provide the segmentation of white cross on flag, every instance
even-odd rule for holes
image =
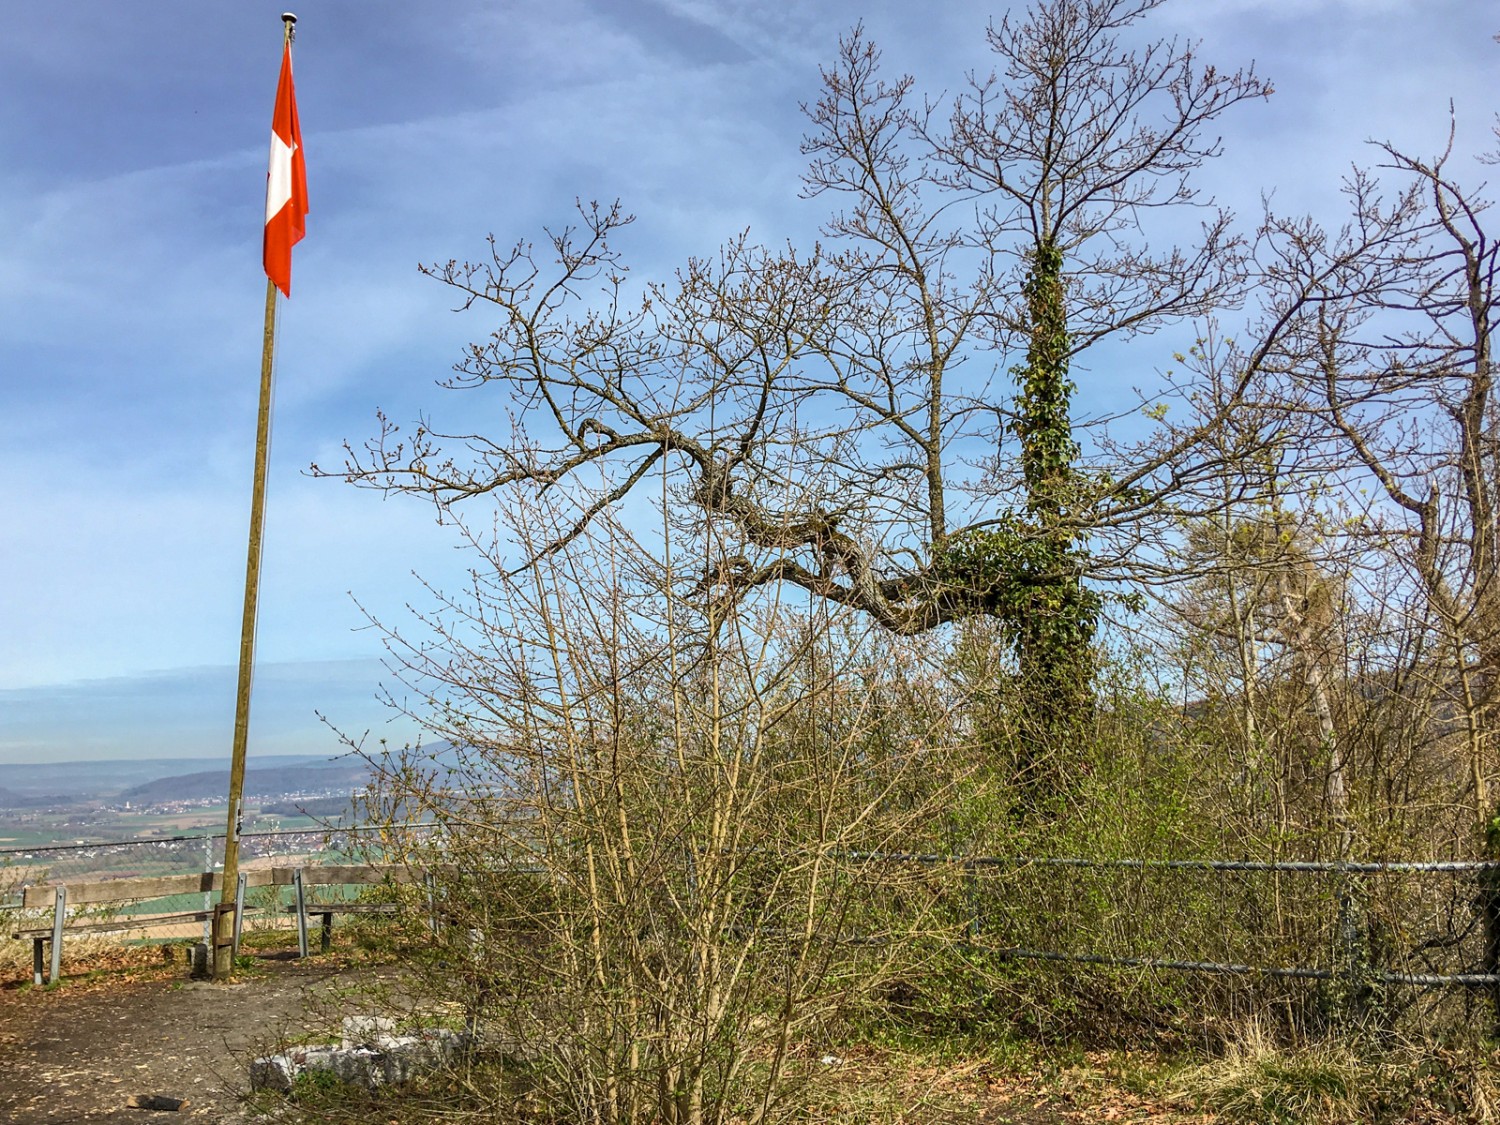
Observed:
[[[285,45],[276,99],[271,136],[263,255],[266,274],[284,296],[290,297],[292,246],[305,235],[305,216],[308,210],[303,150],[293,84],[290,44]]]

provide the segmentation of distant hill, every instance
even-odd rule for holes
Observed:
[[[112,797],[127,788],[142,785],[154,779],[214,770],[226,781],[230,766],[228,756],[208,755],[198,758],[140,758],[28,763],[0,763],[0,788],[23,797],[48,797],[49,803],[62,799],[57,794],[74,801]],[[279,770],[293,766],[329,764],[327,754],[253,755],[248,763],[251,769]]]
[[[0,763],[0,808],[26,808],[100,800],[128,800],[133,803],[166,800],[197,800],[224,796],[228,784],[229,758],[207,755],[201,758],[121,759],[26,763]],[[349,793],[368,784],[367,768],[360,758],[348,755],[331,762],[326,754],[298,754],[294,755],[251,755],[247,772],[247,796],[272,797],[317,792]],[[445,766],[456,762],[452,748],[441,741],[424,746],[423,758]]]
[[[331,764],[292,765],[274,769],[251,768],[246,771],[244,783],[246,797],[280,797],[296,793],[348,793],[365,787],[369,780],[368,768],[361,760]],[[226,796],[228,778],[226,769],[162,777],[127,789],[118,794],[118,799],[143,804],[210,799]]]

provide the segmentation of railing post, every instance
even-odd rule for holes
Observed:
[[[434,937],[441,936],[441,922],[438,910],[438,899],[435,875],[430,871],[423,874],[423,881],[426,894],[429,914],[429,926]]]
[[[203,868],[209,888],[204,894],[203,907],[205,914],[203,922],[203,942],[213,949],[214,944],[218,939],[214,929],[213,909],[214,909],[212,888],[214,868],[213,861],[213,836],[203,836],[204,849]]]
[[[1334,999],[1334,1017],[1339,1024],[1358,1024],[1365,1016],[1368,997],[1368,960],[1364,930],[1364,911],[1360,893],[1354,880],[1358,877],[1346,870],[1337,874],[1337,928],[1336,939],[1337,961],[1335,982],[1338,992]]]
[[[964,862],[964,882],[969,911],[968,935],[970,944],[977,944],[982,928],[981,906],[978,890],[977,865],[973,859],[967,857]]]
[[[299,867],[294,871],[293,882],[299,946],[299,957],[306,959],[309,955],[309,948],[307,928],[307,917],[305,896],[303,880],[303,869]]]
[[[66,886],[61,884],[56,887],[55,896],[54,914],[49,983],[54,984],[60,979],[61,957],[67,898]]]
[[[240,872],[237,876],[234,911],[232,947],[232,957],[238,957],[241,937],[245,894],[248,876],[246,872]]]

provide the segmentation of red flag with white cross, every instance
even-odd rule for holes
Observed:
[[[305,235],[305,216],[308,211],[304,157],[293,83],[290,42],[284,50],[273,118],[268,179],[263,253],[266,274],[284,296],[290,296],[292,247]]]

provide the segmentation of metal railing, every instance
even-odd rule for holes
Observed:
[[[1474,861],[1264,861],[1209,859],[1111,859],[914,855],[904,859],[956,872],[971,945],[997,956],[1093,972],[1140,971],[1196,977],[1204,983],[1183,990],[1214,990],[1213,1009],[1254,1013],[1274,1004],[1305,1009],[1312,1003],[1333,1017],[1452,1023],[1484,1018],[1500,1028],[1500,864]]]

